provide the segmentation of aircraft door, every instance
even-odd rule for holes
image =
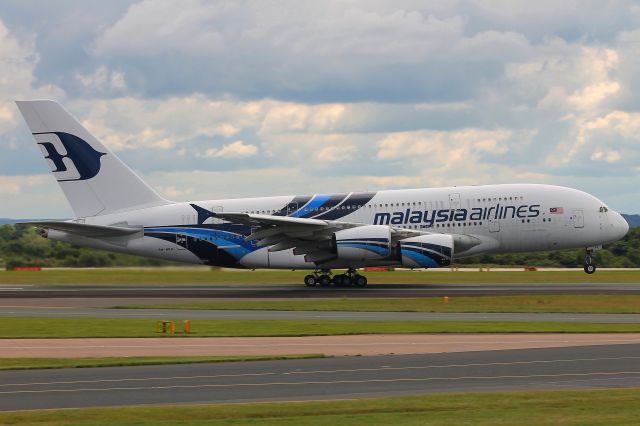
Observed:
[[[489,231],[492,232],[499,232],[500,230],[500,224],[498,219],[490,218],[488,220],[489,227]]]
[[[577,210],[573,210],[572,214],[573,222],[575,228],[584,228],[584,215],[583,210],[579,209],[575,209]]]
[[[298,203],[296,202],[292,202],[287,205],[287,216],[291,216],[293,214],[298,211]]]

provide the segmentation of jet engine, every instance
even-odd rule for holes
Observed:
[[[367,225],[343,230],[334,233],[332,240],[332,244],[334,251],[340,259],[356,260],[361,261],[388,258],[391,254],[391,230],[389,226],[383,225]]]
[[[399,241],[399,246],[401,258],[401,262],[403,266],[414,268],[433,268],[449,266],[452,262],[454,247],[454,240],[452,235],[444,234],[429,234],[420,236],[403,239]]]

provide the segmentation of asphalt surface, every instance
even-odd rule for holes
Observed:
[[[4,298],[102,298],[106,297],[129,298],[166,298],[183,297],[206,298],[326,298],[349,297],[377,297],[382,298],[401,297],[512,295],[555,294],[640,294],[640,283],[580,283],[558,284],[550,283],[536,284],[372,284],[363,289],[357,288],[316,287],[308,288],[301,285],[242,284],[228,285],[190,285],[186,283],[178,286],[166,285],[71,285],[0,285],[0,301]]]
[[[476,391],[640,387],[640,344],[617,345],[419,355],[326,358],[319,359],[238,363],[225,363],[161,366],[14,371],[0,372],[0,410],[26,410],[33,409],[180,403],[210,403],[287,400],[343,399],[393,395]]]
[[[588,314],[566,313],[432,313],[410,312],[360,312],[320,311],[275,311],[253,310],[197,310],[175,309],[107,309],[76,307],[21,307],[17,306],[5,307],[0,306],[0,316],[55,318],[131,318],[161,320],[279,320],[375,321],[393,322],[410,321],[457,321],[486,322],[496,321],[503,322],[550,322],[595,323],[610,324],[621,323],[640,324],[640,314]]]

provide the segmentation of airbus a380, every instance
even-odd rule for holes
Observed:
[[[56,102],[48,100],[17,101],[18,106],[42,153],[71,206],[76,220],[29,222],[41,228],[45,237],[81,246],[168,260],[233,268],[307,269],[313,271],[303,279],[306,286],[366,286],[368,280],[356,270],[370,266],[395,266],[411,268],[433,268],[450,266],[455,258],[485,253],[503,253],[585,248],[584,272],[593,273],[597,269],[592,257],[593,250],[603,244],[621,239],[629,229],[623,217],[594,196],[572,188],[535,184],[511,184],[324,194],[212,200],[188,202],[171,202],[160,196]],[[346,269],[346,273],[331,276],[331,269]]]

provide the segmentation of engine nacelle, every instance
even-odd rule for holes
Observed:
[[[454,241],[452,236],[448,234],[431,234],[403,239],[399,241],[401,260],[403,266],[414,268],[432,268],[449,266],[452,262],[454,249]]]
[[[335,232],[332,241],[334,249],[339,259],[358,260],[371,260],[387,258],[391,255],[391,230],[389,226],[383,225],[367,225]]]

